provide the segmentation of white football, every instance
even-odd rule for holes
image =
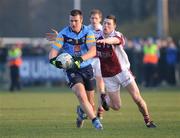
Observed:
[[[65,69],[68,69],[72,67],[73,63],[73,59],[71,55],[67,53],[61,53],[56,59],[56,60],[61,62],[62,63],[62,67]]]

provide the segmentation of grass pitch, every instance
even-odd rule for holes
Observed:
[[[63,87],[57,88],[27,88],[19,92],[11,93],[7,91],[0,90],[0,138],[180,138],[180,90],[176,88],[177,89],[165,89],[143,90],[142,94],[148,105],[152,117],[154,121],[157,125],[157,129],[150,129],[146,128],[144,124],[143,119],[136,106],[133,102],[130,96],[127,92],[123,91],[121,93],[122,101],[123,105],[120,111],[112,111],[105,112],[104,117],[102,121],[104,127],[104,131],[98,131],[93,128],[90,120],[86,120],[83,129],[77,129],[75,123],[76,116],[75,109],[78,102],[75,96],[71,90]]]

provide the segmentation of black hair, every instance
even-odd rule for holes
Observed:
[[[79,15],[82,16],[82,11],[77,9],[73,9],[70,13],[71,16],[75,16]]]
[[[117,21],[115,16],[113,15],[109,15],[105,17],[108,19],[112,19],[115,25],[117,24]]]

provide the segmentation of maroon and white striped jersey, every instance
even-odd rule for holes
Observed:
[[[100,60],[102,76],[105,77],[112,77],[124,70],[126,70],[130,68],[130,64],[127,55],[124,50],[123,47],[125,44],[125,39],[123,35],[120,32],[114,31],[108,36],[111,37],[117,37],[120,41],[120,43],[116,45],[112,45],[106,44],[105,45],[96,43],[97,51],[97,56],[98,56]],[[101,34],[99,38],[97,39],[99,40],[104,38],[102,31]]]

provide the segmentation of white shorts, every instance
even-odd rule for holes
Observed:
[[[102,77],[101,71],[100,62],[99,58],[96,57],[92,59],[92,63],[91,64],[93,68],[94,76],[96,77],[97,76]]]
[[[121,72],[120,73],[112,77],[103,77],[103,79],[105,83],[106,91],[109,92],[116,92],[120,90],[120,86],[125,87],[128,85],[134,80],[134,76],[132,74],[129,70],[125,70]]]

